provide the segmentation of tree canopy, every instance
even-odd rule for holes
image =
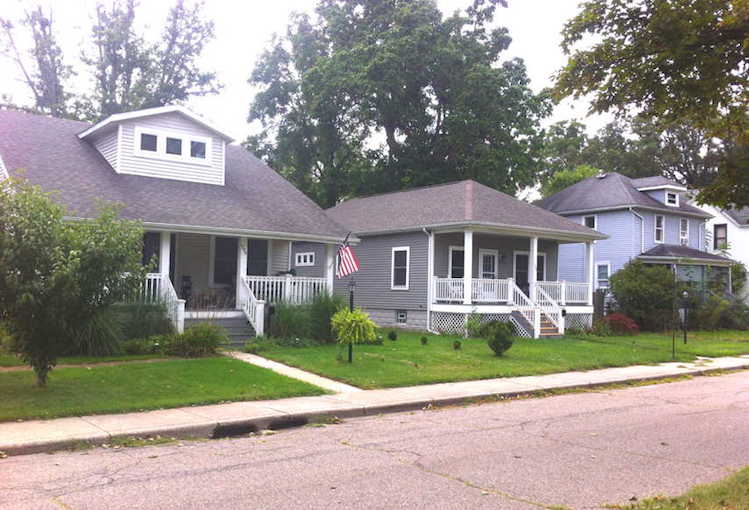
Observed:
[[[115,0],[110,3],[98,3],[93,14],[89,43],[83,46],[79,65],[71,64],[78,49],[65,50],[59,45],[52,10],[45,12],[40,5],[27,12],[21,22],[0,18],[0,25],[5,51],[15,63],[34,99],[34,110],[55,116],[94,121],[118,112],[164,105],[184,101],[192,96],[216,93],[220,87],[215,73],[201,69],[197,62],[206,44],[214,38],[214,23],[204,17],[202,1],[189,6],[182,0],[177,0],[168,12],[160,38],[151,42],[135,30],[137,5],[135,0]],[[89,90],[75,91],[70,79],[85,74],[91,75],[94,86]],[[20,30],[28,31],[34,44],[28,53],[18,46],[16,34]]]
[[[563,48],[570,56],[568,62],[558,75],[555,90],[556,98],[590,96],[592,112],[613,111],[623,116],[638,115],[658,124],[658,131],[687,128],[719,144],[717,172],[699,199],[721,205],[749,205],[749,117],[747,113],[747,87],[749,80],[749,0],[697,0],[689,2],[653,2],[649,0],[588,0],[582,4],[579,14],[567,23],[563,32]],[[594,41],[589,47],[578,47],[580,42]]]
[[[284,36],[275,40],[256,65],[249,82],[260,89],[251,106],[249,120],[262,123],[263,132],[246,140],[247,147],[258,153],[324,207],[363,191],[387,191],[471,177],[510,194],[536,181],[541,144],[540,120],[551,111],[546,94],[536,95],[531,90],[523,61],[501,59],[511,40],[505,28],[489,28],[498,2],[477,0],[467,11],[444,18],[432,0],[319,0],[314,16],[296,15]]]

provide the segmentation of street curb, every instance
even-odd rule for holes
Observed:
[[[145,428],[132,432],[111,434],[104,431],[84,437],[74,437],[62,439],[34,441],[3,445],[0,438],[0,452],[9,456],[15,456],[77,449],[83,445],[99,446],[115,439],[134,437],[144,438],[157,436],[181,439],[208,439],[228,437],[301,426],[331,418],[352,418],[429,409],[472,403],[484,399],[509,399],[538,394],[548,391],[563,390],[588,389],[626,383],[666,380],[676,377],[689,376],[704,376],[713,373],[734,372],[749,369],[748,363],[726,368],[705,368],[658,375],[630,378],[619,378],[585,384],[575,383],[556,385],[545,388],[494,392],[490,391],[479,391],[465,395],[434,398],[414,398],[401,401],[368,405],[351,403],[351,407],[326,410],[322,409],[308,411],[288,412],[273,410],[267,415],[254,418],[240,418],[202,421],[198,424],[175,425]]]

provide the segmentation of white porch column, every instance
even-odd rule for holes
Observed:
[[[592,307],[593,304],[593,291],[595,279],[595,266],[594,247],[594,243],[589,241],[590,242],[586,242],[586,278],[588,285],[588,295],[587,304]]]
[[[334,281],[336,268],[335,265],[336,245],[325,245],[325,269],[326,285],[327,291],[331,296],[334,291]]]
[[[243,280],[247,275],[248,247],[248,239],[244,237],[238,238],[237,249],[236,286],[236,295],[235,308],[240,309],[245,298],[244,291]]]
[[[171,232],[160,232],[160,242],[159,265],[159,273],[168,277],[169,273],[170,265],[170,254]]]
[[[533,301],[535,301],[535,291],[537,280],[538,250],[538,237],[531,237],[528,264],[529,297]]]
[[[473,232],[467,229],[464,233],[464,276],[463,278],[464,294],[463,304],[472,304],[472,285],[473,263]]]

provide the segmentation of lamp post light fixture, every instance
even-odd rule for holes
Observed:
[[[689,303],[688,301],[689,297],[689,293],[686,289],[682,292],[683,304],[682,302],[683,310],[683,340],[684,344],[687,344],[687,335],[689,312]]]
[[[354,309],[354,293],[356,285],[355,278],[352,276],[349,281],[349,309],[352,313]],[[351,363],[353,362],[353,344],[349,341],[348,350],[348,362]]]

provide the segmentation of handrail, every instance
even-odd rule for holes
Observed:
[[[141,298],[145,303],[154,303],[159,302],[163,304],[166,308],[167,317],[180,333],[183,323],[180,318],[180,310],[182,303],[168,275],[159,273],[148,273],[142,287]]]
[[[515,307],[532,326],[535,331],[537,328],[537,307],[533,301],[519,288],[514,280],[510,280],[507,285],[510,285],[510,294]]]
[[[243,277],[240,282],[241,295],[240,302],[240,308],[244,313],[248,321],[252,326],[258,336],[264,335],[264,309],[265,301],[257,299],[249,283],[248,277]]]
[[[561,330],[561,309],[557,302],[549,296],[549,295],[542,287],[537,285],[535,288],[535,301],[541,311],[558,330]]]

